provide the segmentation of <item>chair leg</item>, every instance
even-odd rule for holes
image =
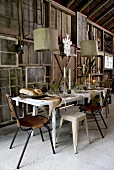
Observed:
[[[72,121],[72,126],[73,140],[74,150],[75,154],[79,153],[77,152],[78,138],[79,122],[75,120],[76,121]]]
[[[107,111],[108,111],[106,107],[106,118],[109,116],[107,116],[108,112]]]
[[[28,143],[31,136],[31,134],[33,130],[31,130],[29,134],[24,147],[21,155],[17,166],[17,169],[19,169],[20,164],[22,160],[24,154]]]
[[[16,131],[11,143],[9,149],[12,149],[12,147],[16,137],[19,130],[19,129],[18,127],[17,131]]]
[[[72,124],[73,123],[69,122],[69,132],[72,137]]]
[[[41,128],[39,128],[42,140],[44,142],[43,134]]]
[[[102,137],[103,139],[104,137],[104,136],[102,132],[98,122],[94,113],[93,111],[92,113],[94,118],[98,128]]]
[[[58,141],[58,139],[60,132],[61,127],[63,122],[63,118],[61,117],[59,128],[58,133],[56,139],[56,144]]]
[[[53,144],[52,138],[49,126],[47,125],[43,125],[48,129],[50,140],[53,153],[54,154],[55,154],[55,150]]]
[[[90,140],[88,128],[87,119],[85,117],[85,125],[87,136],[90,144],[91,141]]]
[[[107,126],[105,121],[101,113],[101,110],[99,113],[101,117],[106,128],[107,130]]]
[[[109,104],[107,105],[108,115],[110,113],[109,110]]]
[[[59,107],[57,111],[59,119],[61,118],[60,110]]]
[[[106,119],[108,117],[109,111],[109,105],[110,104],[106,103],[105,109],[106,115]]]
[[[108,117],[107,114],[108,114],[107,103],[105,108],[106,118]]]

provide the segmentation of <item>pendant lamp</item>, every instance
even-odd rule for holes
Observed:
[[[58,39],[58,31],[56,29],[48,28],[37,28],[39,29],[35,29],[33,32],[34,40],[34,50],[37,51],[51,51],[51,52],[59,50]]]
[[[104,55],[104,52],[98,51],[98,42],[95,40],[85,40],[80,42],[81,56],[84,57],[88,57],[100,55]]]

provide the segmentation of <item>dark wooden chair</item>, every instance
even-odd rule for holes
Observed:
[[[111,104],[111,90],[109,89],[108,88],[105,96],[104,98],[102,94],[103,102],[103,106],[105,109],[106,119],[108,117],[109,111],[109,104]]]
[[[86,102],[86,105],[83,105],[79,107],[80,111],[84,111],[87,115],[87,120],[90,121],[95,121],[99,131],[100,131],[100,133],[103,139],[104,137],[104,136],[101,129],[99,122],[101,120],[104,124],[104,125],[107,130],[107,125],[102,114],[102,109],[105,107],[107,107],[108,99],[108,95],[109,91],[107,90],[105,97],[104,99],[102,91],[100,96],[99,95],[93,99],[92,100],[88,105]],[[100,105],[100,97],[102,98],[102,105]],[[99,115],[100,119],[98,117]]]
[[[18,127],[16,132],[12,140],[10,147],[10,149],[12,148],[13,144],[19,130],[20,128],[22,131],[26,131],[28,134],[27,140],[26,141],[22,152],[18,163],[17,165],[17,169],[19,169],[22,159],[26,149],[28,143],[31,136],[31,134],[33,131],[33,130],[38,128],[40,131],[41,137],[43,142],[44,140],[41,128],[44,126],[45,127],[48,129],[50,140],[52,148],[53,154],[55,154],[55,151],[53,145],[51,134],[49,126],[49,120],[45,117],[41,115],[31,116],[33,115],[26,115],[26,116],[21,118],[17,116],[19,115],[17,114],[16,110],[15,105],[12,99],[12,97],[7,94],[6,95],[7,100],[11,115],[12,119],[15,119],[17,123],[17,127]]]

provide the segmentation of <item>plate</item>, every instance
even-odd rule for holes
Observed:
[[[80,90],[82,91],[77,91],[77,93],[88,93],[88,91]]]
[[[20,94],[19,96],[23,98],[29,98],[36,99],[40,98],[49,97],[47,94],[44,94],[35,96],[31,96],[24,94]]]

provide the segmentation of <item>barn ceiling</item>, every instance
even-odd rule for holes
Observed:
[[[53,0],[56,2],[66,7],[75,12],[77,11],[82,13],[82,14],[86,15],[89,20],[99,25],[109,31],[113,33],[114,35],[114,0]]]

